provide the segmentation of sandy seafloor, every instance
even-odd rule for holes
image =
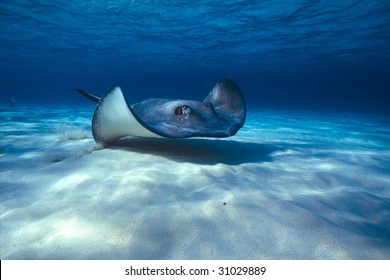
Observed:
[[[0,200],[1,204],[1,259],[390,259],[390,121],[388,116],[368,116],[347,114],[268,111],[249,110],[246,123],[236,136],[225,139],[152,140],[129,138],[119,141],[115,146],[103,149],[94,142],[90,130],[93,108],[19,108],[1,112]]]

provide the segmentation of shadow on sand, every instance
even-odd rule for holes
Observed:
[[[279,147],[263,144],[235,141],[231,140],[209,139],[151,139],[129,138],[123,138],[113,143],[109,148],[112,149],[120,149],[142,153],[148,153],[164,157],[175,161],[184,162],[189,162],[201,164],[208,164],[212,165],[220,163],[230,165],[236,165],[244,163],[255,163],[272,161],[271,153],[277,150],[283,150]]]

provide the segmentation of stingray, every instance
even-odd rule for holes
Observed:
[[[92,133],[96,143],[109,144],[123,137],[127,136],[157,138],[175,138],[206,137],[221,138],[235,135],[244,124],[246,116],[246,103],[240,89],[236,83],[229,79],[221,79],[202,102],[189,100],[175,100],[162,98],[150,99],[131,105],[127,101],[119,87],[113,87],[101,97],[89,93],[80,89],[76,89],[80,94],[97,103],[92,122]]]

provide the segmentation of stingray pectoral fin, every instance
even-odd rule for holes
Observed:
[[[114,87],[105,94],[99,101],[95,110],[92,122],[92,131],[95,141],[99,143],[109,143],[125,136],[148,137],[161,137],[145,128],[138,120],[132,111],[129,107],[121,90],[119,87]]]
[[[237,84],[230,79],[221,79],[216,85],[209,94],[204,100],[204,102],[209,102],[213,104],[215,110],[219,116],[228,120],[231,124],[229,135],[234,135],[244,124],[246,117],[246,103],[243,95],[240,89]]]

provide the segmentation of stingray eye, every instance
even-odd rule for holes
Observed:
[[[183,106],[179,106],[177,107],[176,107],[174,112],[176,116],[177,115],[183,115]]]

